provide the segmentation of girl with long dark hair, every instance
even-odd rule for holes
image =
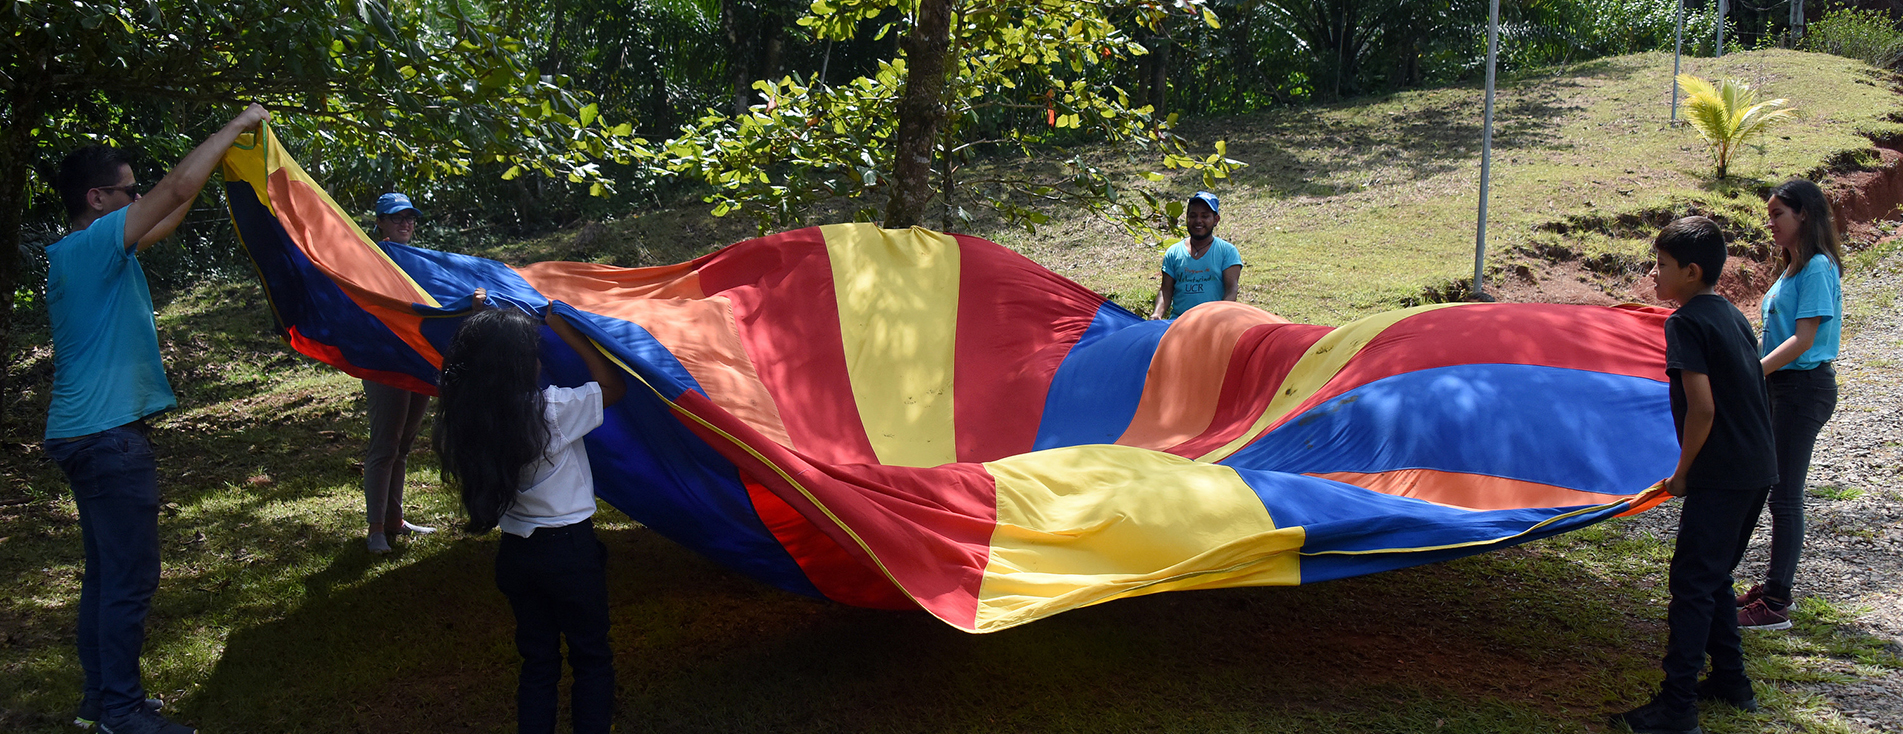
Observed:
[[[1831,363],[1837,355],[1842,319],[1841,279],[1843,255],[1829,204],[1821,188],[1808,180],[1794,179],[1775,188],[1767,202],[1769,226],[1780,257],[1781,275],[1762,299],[1763,332],[1761,365],[1769,387],[1779,479],[1767,499],[1771,517],[1771,556],[1765,580],[1738,598],[1739,626],[1744,629],[1775,630],[1791,628],[1789,612],[1804,532],[1804,491],[1812,453],[1819,432],[1834,412],[1838,391]]]
[[[592,475],[581,438],[604,421],[604,408],[617,402],[626,390],[621,372],[551,306],[546,323],[585,361],[593,381],[576,388],[538,388],[540,320],[511,307],[477,311],[458,328],[445,355],[434,438],[446,479],[459,486],[472,534],[502,529],[496,562],[497,585],[509,600],[516,618],[515,642],[523,660],[517,685],[518,731],[524,734],[554,732],[564,637],[574,678],[571,689],[572,721],[577,734],[610,731],[615,682],[610,646],[604,546],[594,536],[591,517],[595,509]]]

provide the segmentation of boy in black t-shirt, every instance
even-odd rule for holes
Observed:
[[[1666,676],[1658,694],[1645,706],[1610,718],[1642,734],[1698,734],[1697,700],[1723,701],[1746,711],[1758,706],[1744,669],[1731,572],[1740,560],[1756,519],[1777,476],[1767,389],[1758,362],[1757,340],[1745,317],[1713,289],[1727,257],[1723,236],[1712,219],[1688,216],[1672,222],[1657,236],[1653,274],[1657,296],[1681,306],[1664,324],[1671,406],[1681,449],[1678,466],[1664,486],[1672,495],[1685,498],[1669,575],[1668,646],[1662,664]],[[1697,681],[1709,654],[1712,670],[1706,681]]]

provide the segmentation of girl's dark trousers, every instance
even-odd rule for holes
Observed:
[[[609,617],[605,572],[606,549],[593,532],[591,519],[570,525],[537,529],[527,538],[503,532],[496,560],[496,583],[512,605],[516,620],[515,643],[523,659],[518,683],[518,731],[522,734],[554,733],[557,718],[558,686],[562,672],[562,641],[567,638],[568,662],[575,678],[570,692],[573,728],[577,734],[609,732],[614,705],[615,677],[608,637]]]
[[[1834,412],[1838,393],[1833,367],[1827,363],[1810,370],[1783,369],[1772,373],[1767,379],[1770,396],[1779,481],[1771,490],[1768,502],[1772,522],[1771,553],[1764,591],[1764,595],[1779,600],[1791,601],[1796,571],[1804,539],[1804,495],[1807,476],[1817,435]]]

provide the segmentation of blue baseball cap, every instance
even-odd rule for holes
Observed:
[[[1212,193],[1205,191],[1199,191],[1189,197],[1188,202],[1195,202],[1200,201],[1207,205],[1213,213],[1220,215],[1219,202],[1217,197]]]
[[[417,212],[420,216],[420,212],[406,195],[392,192],[381,195],[377,201],[375,209],[377,216],[388,216],[406,210]]]

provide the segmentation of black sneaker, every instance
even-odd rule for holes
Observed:
[[[1712,701],[1725,703],[1739,710],[1747,712],[1758,712],[1759,705],[1751,684],[1748,680],[1740,684],[1722,685],[1712,679],[1708,678],[1696,684],[1696,696],[1699,701]]]
[[[95,699],[86,698],[80,703],[72,724],[85,730],[94,728],[102,716],[102,710],[99,702]],[[144,704],[146,710],[155,713],[162,709],[163,703],[157,699],[145,699]]]
[[[125,718],[100,720],[98,730],[104,734],[196,734],[196,729],[173,722],[157,713],[141,708]]]
[[[1624,725],[1636,734],[1703,734],[1698,724],[1698,717],[1696,708],[1676,709],[1655,700],[1632,711],[1612,715],[1609,720],[1614,727]]]

